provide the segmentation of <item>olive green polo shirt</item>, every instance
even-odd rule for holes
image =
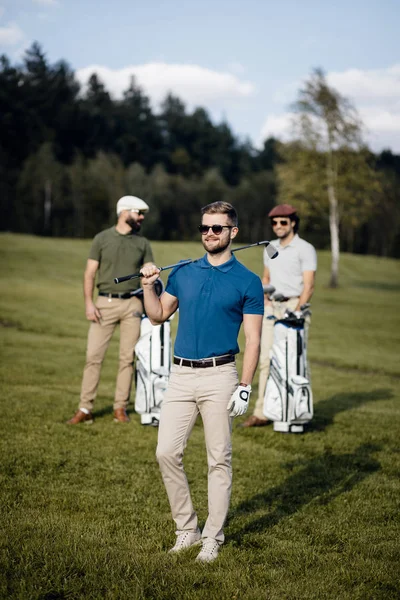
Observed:
[[[154,262],[152,251],[149,241],[145,238],[135,233],[120,234],[114,226],[101,232],[94,237],[88,258],[99,262],[99,268],[97,274],[97,286],[100,292],[111,293],[123,293],[140,288],[140,279],[131,280],[118,284],[114,284],[114,278],[121,276],[137,273],[143,265],[148,262]]]

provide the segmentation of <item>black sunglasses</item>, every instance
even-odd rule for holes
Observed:
[[[232,228],[235,226],[225,226],[217,224],[215,224],[211,226],[205,225],[200,225],[198,228],[201,234],[204,235],[208,233],[209,229],[211,229],[214,234],[218,235],[222,233],[223,228]]]
[[[288,225],[289,221],[288,219],[272,219],[272,226],[275,226],[279,224],[284,226],[287,225]]]
[[[137,214],[140,216],[142,216],[146,215],[147,211],[145,210],[134,209],[130,209],[130,212]]]

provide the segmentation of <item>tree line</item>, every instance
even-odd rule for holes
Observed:
[[[145,234],[152,240],[190,240],[197,230],[200,207],[216,200],[227,200],[237,208],[240,220],[240,240],[253,242],[271,235],[267,213],[277,203],[290,201],[301,209],[301,232],[319,248],[330,248],[330,219],[326,196],[328,185],[325,180],[327,150],[305,136],[304,131],[294,134],[293,141],[284,144],[270,137],[260,150],[234,135],[228,123],[213,123],[206,110],[200,107],[190,112],[181,100],[171,94],[167,95],[158,111],[152,108],[149,99],[133,78],[121,99],[114,99],[94,72],[83,90],[65,60],[51,65],[39,44],[34,43],[26,53],[21,63],[13,65],[7,55],[0,56],[0,189],[1,229],[50,236],[90,237],[114,222],[116,201],[123,194],[142,196],[152,207],[145,224]],[[339,224],[341,250],[400,257],[400,157],[388,150],[376,155],[363,146],[341,145],[333,148],[337,169],[332,172],[340,184],[337,190],[340,205]]]

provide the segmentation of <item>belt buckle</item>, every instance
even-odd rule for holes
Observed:
[[[110,292],[108,295],[108,302],[111,303],[112,301],[112,295]]]

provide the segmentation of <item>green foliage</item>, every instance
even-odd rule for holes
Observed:
[[[392,247],[399,234],[398,217],[399,203],[395,204],[390,198],[396,195],[394,181],[388,185],[377,168],[375,156],[362,143],[363,125],[355,109],[349,101],[328,85],[323,70],[316,69],[298,92],[298,98],[293,107],[296,113],[294,120],[294,140],[287,144],[281,144],[279,150],[282,161],[276,166],[278,181],[278,201],[293,204],[297,207],[311,239],[321,249],[327,246],[327,228],[329,224],[331,255],[330,287],[338,287],[338,279],[340,250],[355,251],[370,246],[372,238],[369,234],[376,216],[382,214],[382,204],[393,209],[393,230],[387,242],[383,242],[384,235],[380,235],[382,247]],[[392,172],[395,180],[399,176]],[[367,233],[368,239],[362,239]]]
[[[67,237],[90,237],[114,221],[116,200],[123,194],[142,195],[150,204],[151,210],[146,221],[146,230],[153,239],[176,240],[191,239],[191,230],[198,221],[198,208],[216,199],[231,201],[238,209],[243,240],[253,242],[270,235],[267,214],[275,203],[292,199],[300,208],[305,234],[320,248],[327,248],[329,228],[325,210],[326,170],[316,150],[325,149],[320,140],[326,140],[326,131],[318,127],[313,138],[311,131],[316,119],[325,117],[330,124],[334,117],[339,125],[330,132],[335,150],[340,136],[346,140],[347,159],[342,161],[338,177],[341,187],[338,199],[347,210],[342,223],[342,246],[344,250],[398,256],[400,251],[400,205],[398,195],[400,172],[399,158],[386,151],[378,158],[365,151],[349,151],[348,144],[357,122],[348,103],[331,89],[332,96],[327,104],[329,115],[318,109],[318,103],[327,100],[328,89],[322,73],[317,71],[303,89],[300,96],[307,142],[301,150],[294,144],[283,145],[272,139],[265,140],[262,148],[256,150],[250,142],[236,137],[227,122],[214,123],[205,109],[199,106],[190,111],[178,97],[168,95],[157,112],[152,107],[149,99],[133,78],[121,99],[114,99],[96,73],[91,74],[86,86],[81,90],[72,70],[63,60],[51,65],[39,43],[34,43],[26,53],[21,64],[13,66],[6,56],[0,56],[0,108],[2,132],[0,140],[0,190],[1,230]],[[346,130],[340,111],[343,106],[353,126]],[[392,226],[387,236],[382,226],[389,213]]]
[[[399,459],[398,444],[400,388],[398,359],[400,274],[398,261],[343,254],[340,289],[332,291],[323,286],[329,267],[329,254],[320,251],[310,339],[310,351],[316,415],[308,433],[299,436],[274,433],[270,427],[253,430],[240,429],[236,419],[233,434],[233,489],[225,542],[217,562],[211,565],[195,564],[195,549],[176,557],[167,554],[174,541],[174,527],[155,457],[157,429],[142,427],[131,406],[131,423],[125,427],[113,423],[111,414],[118,354],[118,334],[111,343],[103,369],[93,426],[67,427],[65,422],[77,408],[87,335],[81,281],[90,241],[0,235],[0,277],[3,285],[0,300],[0,373],[3,395],[0,448],[0,597],[27,600],[51,598],[174,600],[282,599],[311,600],[396,600],[399,596]],[[185,464],[194,502],[202,525],[207,515],[207,471],[202,426],[197,422],[185,453]],[[200,243],[153,242],[157,264],[170,264],[182,258],[196,258],[202,254]],[[262,274],[262,250],[253,247],[236,255],[246,266]]]
[[[339,208],[339,222],[343,240],[350,241],[349,247],[344,249],[352,250],[351,240],[352,234],[369,220],[376,209],[380,206],[383,196],[379,172],[375,170],[371,164],[371,153],[365,149],[357,151],[345,148],[335,152],[334,156],[335,164],[335,185],[337,192]],[[304,222],[323,220],[328,222],[329,206],[327,191],[327,182],[324,175],[326,168],[326,158],[323,153],[297,142],[280,145],[280,155],[283,160],[276,168],[278,175],[280,200],[296,205]]]

